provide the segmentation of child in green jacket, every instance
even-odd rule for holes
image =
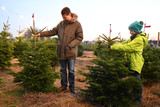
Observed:
[[[123,51],[127,53],[127,56],[130,62],[129,70],[134,71],[134,75],[139,79],[141,79],[140,75],[141,73],[141,72],[144,62],[143,55],[142,57],[143,50],[148,44],[148,37],[147,39],[146,34],[141,32],[141,30],[143,27],[143,23],[142,21],[140,22],[136,21],[131,24],[130,24],[128,28],[129,28],[131,36],[130,39],[121,43],[114,44],[110,47],[112,50],[116,50]],[[139,91],[138,93],[140,94],[140,98],[138,99],[140,104],[142,103],[142,86],[141,86]]]

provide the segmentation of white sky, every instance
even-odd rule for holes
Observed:
[[[112,33],[112,37],[118,36],[118,33],[121,32],[121,37],[127,39],[131,36],[130,35],[128,29],[129,24],[137,20],[138,21],[144,21],[147,25],[151,25],[151,28],[147,28],[145,32],[150,34],[149,39],[157,39],[158,33],[159,31],[160,33],[160,0],[20,0],[0,0],[0,31],[1,31],[3,27],[3,23],[6,23],[8,16],[9,18],[9,24],[11,24],[10,28],[10,32],[15,36],[17,35],[17,30],[21,29],[21,30],[26,28],[27,27],[32,26],[32,14],[35,13],[36,27],[41,29],[47,26],[49,30],[50,29],[51,29],[59,23],[62,19],[61,15],[60,13],[62,8],[66,6],[70,8],[72,12],[76,13],[79,17],[78,19],[81,24],[83,28],[84,34],[84,40],[93,40],[103,33],[108,36],[109,34],[109,24],[111,24]]]

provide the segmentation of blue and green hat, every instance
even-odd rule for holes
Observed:
[[[141,33],[141,28],[142,30],[143,26],[140,22],[136,21],[132,23],[131,23],[128,28],[131,30],[136,32],[137,33]]]

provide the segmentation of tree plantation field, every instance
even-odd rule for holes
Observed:
[[[67,51],[70,52],[73,48],[68,49],[65,43],[59,48],[60,42],[59,44],[58,38],[42,37],[36,38],[33,36],[39,32],[31,27],[30,26],[29,33],[27,37],[23,35],[16,37],[12,40],[11,35],[8,31],[9,27],[8,21],[4,26],[3,30],[0,34],[0,107],[137,107],[141,104],[139,91],[142,84],[143,84],[143,90],[142,107],[159,107],[160,105],[160,60],[160,48],[155,46],[148,45],[146,44],[143,50],[143,56],[145,60],[141,75],[141,79],[136,76],[134,71],[130,70],[130,63],[129,57],[130,51],[123,51],[113,50],[109,47],[116,43],[124,42],[119,37],[111,38],[111,36],[107,37],[106,35],[102,34],[96,42],[92,44],[83,43],[78,45],[78,56],[76,60],[75,71],[76,78],[75,79],[75,87],[78,93],[72,94],[69,89],[62,92],[61,93],[59,89],[61,85],[61,80],[59,64],[58,57],[67,55]],[[133,51],[132,55],[138,52],[137,51]],[[38,31],[41,32],[42,30]]]
[[[102,107],[99,105],[95,105],[97,104],[92,105],[92,104],[86,101],[82,100],[82,99],[79,94],[80,92],[79,88],[86,89],[86,86],[89,84],[86,84],[85,77],[77,72],[76,73],[76,83],[75,81],[76,88],[78,91],[78,93],[76,94],[71,94],[68,88],[67,91],[63,92],[58,92],[40,93],[36,93],[25,91],[24,90],[24,89],[13,82],[14,78],[10,75],[6,73],[11,71],[15,72],[18,72],[23,69],[23,68],[18,65],[19,61],[18,63],[17,59],[14,59],[10,62],[14,65],[7,70],[1,70],[0,75],[0,79],[1,77],[3,79],[3,83],[1,83],[0,88],[0,107]],[[160,95],[155,93],[160,93],[160,84],[158,83],[153,83],[151,82],[150,84],[143,86],[143,107],[159,107],[160,105]],[[93,51],[84,51],[84,52],[83,56],[77,58],[76,62],[75,71],[81,70],[81,71],[86,73],[89,72],[89,71],[86,66],[87,65],[95,66],[96,65],[92,63],[89,61],[97,57],[95,55],[94,57]],[[60,87],[60,79],[57,79],[55,83],[56,87]],[[56,71],[59,71],[59,67],[56,67]]]

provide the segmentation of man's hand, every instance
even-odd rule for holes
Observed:
[[[35,37],[40,37],[40,33],[39,33],[35,35],[33,36]]]
[[[67,50],[71,50],[71,47],[69,46],[66,47]]]

